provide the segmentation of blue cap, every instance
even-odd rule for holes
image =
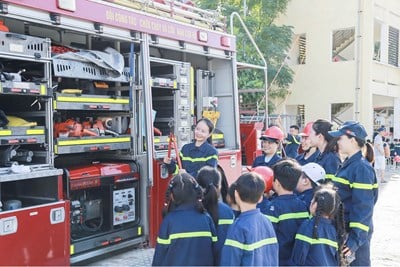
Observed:
[[[367,136],[366,130],[365,129],[359,122],[355,121],[346,121],[339,127],[337,131],[329,131],[328,134],[334,137],[338,137],[346,134],[364,140]]]
[[[383,126],[382,126],[376,130],[379,132],[384,131],[386,131],[386,128]]]

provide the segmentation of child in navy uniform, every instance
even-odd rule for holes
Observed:
[[[292,256],[292,264],[298,266],[339,266],[340,261],[339,252],[343,245],[343,238],[345,234],[343,212],[343,206],[340,200],[339,194],[333,189],[332,184],[319,186],[315,192],[310,205],[310,211],[313,216],[312,218],[303,222],[296,235]]]
[[[206,212],[202,204],[202,190],[194,178],[187,173],[177,174],[171,181],[166,193],[166,203],[165,208],[167,213],[162,222],[159,233],[152,264],[154,266],[209,266],[214,265],[214,245],[217,240],[215,227],[211,217]]]
[[[203,166],[199,171],[197,178],[199,185],[203,188],[204,196],[203,200],[203,204],[206,209],[211,216],[214,222],[216,227],[218,240],[215,245],[215,265],[219,265],[220,261],[220,255],[223,245],[225,241],[229,226],[233,223],[234,219],[234,214],[232,209],[226,204],[219,200],[220,198],[221,176],[218,170],[209,166]]]
[[[299,199],[303,201],[309,209],[311,202],[314,193],[314,189],[321,183],[325,180],[325,175],[326,175],[325,171],[319,164],[311,162],[306,164],[301,167],[302,171],[302,175],[301,175],[296,187],[296,191]]]
[[[256,208],[256,204],[261,200],[265,187],[265,183],[259,175],[253,172],[242,174],[231,186],[234,190],[235,200],[241,211],[241,214],[229,228],[227,238],[222,249],[221,262],[221,266],[278,266],[278,246],[276,236],[270,221]]]
[[[277,196],[271,200],[265,213],[272,223],[279,243],[279,266],[291,265],[291,258],[294,241],[297,230],[303,221],[309,218],[309,212],[304,202],[297,198],[293,191],[296,187],[297,183],[302,172],[299,164],[294,159],[288,158],[278,162],[272,167],[274,174],[273,188]]]

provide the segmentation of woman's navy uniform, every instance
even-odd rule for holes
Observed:
[[[336,152],[330,151],[328,152],[319,153],[321,154],[316,158],[315,163],[317,163],[323,167],[326,173],[326,179],[328,179],[332,180],[335,176],[336,173],[339,168],[341,161],[338,154]]]
[[[304,165],[311,162],[316,162],[317,159],[320,153],[319,150],[316,150],[311,156],[306,159],[305,157],[305,153],[300,154],[295,158],[299,164],[303,166]]]
[[[267,162],[265,160],[265,156],[264,154],[255,158],[255,160],[253,162],[252,167],[263,166],[271,167],[277,162],[283,158],[278,155],[279,154],[274,154],[272,158]]]
[[[370,265],[370,241],[373,230],[373,209],[378,197],[378,184],[375,172],[371,165],[362,155],[361,150],[343,162],[343,166],[338,171],[333,181],[338,188],[338,192],[344,205],[345,221],[349,235],[346,244],[355,254],[356,258],[352,265],[357,265],[366,266]]]
[[[185,144],[180,151],[180,155],[183,169],[195,178],[196,178],[198,172],[203,166],[207,165],[213,167],[217,167],[218,156],[218,152],[212,145],[206,142],[199,147],[195,146],[195,143]],[[179,170],[177,164],[176,166],[176,161],[172,160],[170,164],[167,164],[168,172],[176,174]]]

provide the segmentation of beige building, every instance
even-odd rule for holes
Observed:
[[[291,0],[289,4],[286,14],[278,19],[277,23],[293,26],[294,35],[292,48],[286,61],[295,72],[294,81],[290,88],[291,93],[285,101],[278,106],[280,114],[297,115],[305,122],[323,118],[330,120],[338,124],[346,120],[358,120],[365,126],[371,138],[374,129],[383,124],[394,133],[394,138],[400,138],[400,79],[399,54],[400,0]]]

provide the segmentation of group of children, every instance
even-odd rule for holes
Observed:
[[[231,207],[221,201],[220,192],[221,176],[217,169],[207,166],[200,169],[196,179],[187,173],[176,174],[170,182],[166,195],[164,219],[161,226],[153,260],[153,266],[168,265],[182,266],[215,265],[225,266],[254,265],[259,266],[298,265],[339,265],[339,255],[340,247],[343,242],[343,219],[340,215],[341,203],[337,193],[330,184],[320,185],[318,180],[325,178],[324,170],[318,164],[312,163],[301,166],[293,159],[281,159],[272,167],[273,175],[272,187],[274,192],[272,196],[265,196],[266,184],[263,177],[256,172],[252,171],[241,175],[229,188],[228,200]],[[264,202],[261,210],[257,208],[260,202]]]
[[[213,130],[212,123],[202,119],[196,126],[194,143],[184,147],[180,153],[183,168],[178,170],[174,161],[168,157],[163,160],[176,175],[171,179],[166,195],[163,220],[158,237],[153,261],[153,265],[261,265],[265,266],[290,265],[347,265],[353,260],[352,265],[370,266],[370,244],[373,226],[372,221],[373,209],[377,199],[378,187],[377,178],[371,164],[374,160],[373,148],[366,141],[367,134],[364,127],[358,122],[348,121],[342,124],[336,131],[332,131],[332,124],[328,121],[320,119],[307,125],[301,134],[301,145],[303,152],[294,159],[286,156],[282,149],[283,133],[278,126],[270,126],[261,137],[262,154],[253,161],[253,171],[243,174],[228,188],[226,198],[221,196],[221,176],[216,167],[217,153],[207,141]],[[258,172],[256,168],[265,168],[271,171]],[[223,203],[222,198],[231,206]]]

